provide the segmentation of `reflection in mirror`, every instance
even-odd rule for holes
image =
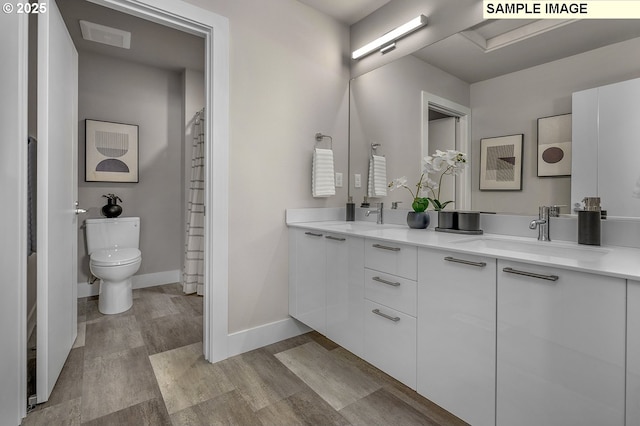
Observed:
[[[623,20],[611,21],[569,22],[542,34],[493,49],[481,50],[464,36],[458,34],[357,78],[351,81],[350,152],[350,192],[357,204],[362,201],[367,176],[368,146],[373,141],[382,144],[381,151],[387,158],[389,180],[404,175],[408,177],[408,184],[418,181],[422,156],[422,127],[420,92],[425,91],[471,109],[473,116],[469,148],[471,210],[532,215],[537,215],[539,205],[571,205],[571,177],[539,177],[537,171],[537,122],[539,118],[572,113],[572,93],[579,91],[640,77],[640,56],[632,53],[640,50],[640,21]],[[520,191],[479,191],[480,139],[523,133],[523,185]],[[385,197],[388,202],[399,200],[403,208],[410,208],[410,195],[394,191]],[[353,174],[362,174],[362,188],[354,188]],[[561,210],[562,214],[571,213],[569,206]],[[474,77],[474,69],[483,71]],[[631,163],[622,167],[638,167]],[[640,213],[628,213],[639,218]],[[554,56],[538,53],[549,52]]]
[[[372,143],[381,144],[377,152],[386,157],[388,181],[405,175],[408,179],[407,185],[413,189],[421,176],[423,152],[423,123],[429,121],[426,117],[428,109],[423,107],[422,91],[430,92],[438,99],[444,99],[452,104],[467,108],[469,101],[469,85],[462,81],[412,56],[407,56],[350,81],[351,82],[350,123],[350,194],[358,205],[366,194],[370,148]],[[388,193],[386,199],[389,204],[393,201],[401,202],[400,208],[411,209],[412,198],[409,191],[396,190]],[[356,188],[355,175],[361,175],[361,186]],[[369,202],[385,201],[382,199],[373,199]],[[428,132],[426,125],[424,131]]]

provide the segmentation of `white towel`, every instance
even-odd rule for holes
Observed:
[[[372,155],[370,158],[369,168],[368,191],[368,197],[380,197],[388,195],[387,194],[386,159],[384,156]]]
[[[333,151],[330,149],[315,148],[313,153],[312,170],[312,197],[327,197],[335,195],[335,179],[334,168]]]

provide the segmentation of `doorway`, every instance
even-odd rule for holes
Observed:
[[[208,209],[205,221],[205,278],[203,351],[206,359],[212,362],[227,358],[227,254],[228,238],[226,229],[228,213],[228,32],[228,23],[226,19],[211,12],[178,1],[158,8],[139,1],[121,0],[94,0],[95,3],[132,15],[203,37],[205,41],[205,155],[208,166],[205,178],[206,185],[205,205],[215,207]],[[24,348],[27,339],[23,336]],[[22,314],[27,315],[25,307]]]
[[[471,110],[472,109],[424,91],[422,91],[422,154],[421,159],[437,150],[454,149],[465,153],[469,156],[470,150],[471,126]],[[445,190],[453,194],[453,198],[446,198],[455,200],[456,210],[466,210],[471,208],[471,180],[472,172],[469,164],[464,173],[455,177],[455,184]],[[444,138],[438,141],[431,139],[431,131]]]

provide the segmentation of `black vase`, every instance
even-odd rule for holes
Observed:
[[[427,228],[430,222],[430,215],[426,212],[421,212],[409,211],[407,215],[407,223],[410,228],[415,229],[423,229]]]
[[[102,207],[102,213],[108,218],[114,218],[119,216],[122,212],[122,206],[118,205],[116,200],[108,199],[108,203]]]

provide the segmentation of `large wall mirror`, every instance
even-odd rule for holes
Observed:
[[[571,213],[572,176],[538,176],[538,119],[572,114],[572,93],[640,77],[640,34],[640,20],[529,21],[515,20],[503,21],[487,21],[448,37],[351,80],[349,193],[359,205],[367,191],[368,165],[372,143],[379,144],[378,152],[386,157],[388,180],[407,175],[409,186],[414,186],[421,174],[421,159],[429,153],[447,146],[429,137],[430,122],[447,121],[454,134],[453,147],[467,151],[471,165],[458,181],[448,183],[457,208],[491,212],[536,215],[540,205],[565,205],[561,213]],[[522,134],[522,190],[480,190],[480,140]],[[402,201],[400,208],[410,209],[412,195],[399,189],[370,201]],[[456,108],[430,108],[424,96],[431,97]],[[628,211],[617,215],[614,206],[603,206],[612,215],[640,217],[640,198],[637,214]],[[358,173],[361,177],[360,187],[356,189],[354,177]],[[469,133],[460,140],[460,135],[466,128]],[[637,167],[632,163],[621,167]],[[606,173],[599,178],[606,179]]]

